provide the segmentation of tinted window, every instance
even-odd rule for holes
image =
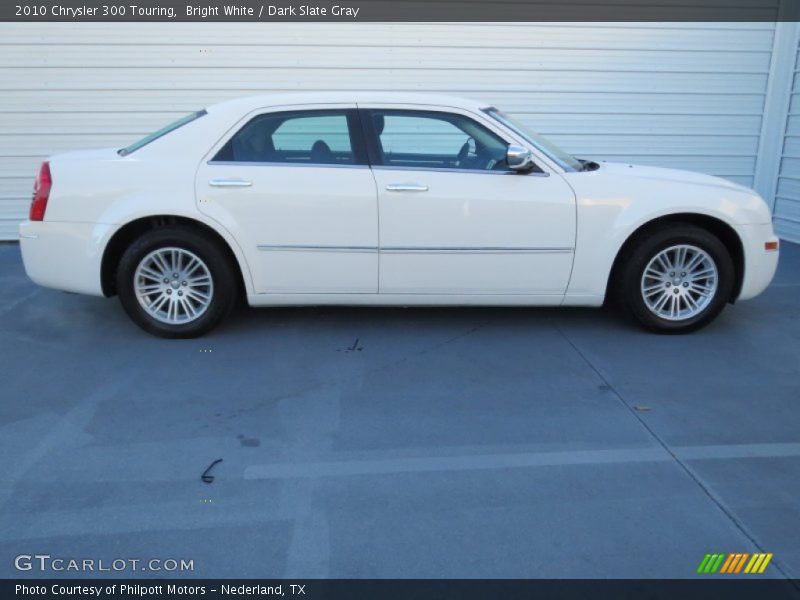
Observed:
[[[517,121],[494,108],[484,111],[489,115],[500,122],[546,154],[563,168],[569,171],[579,171],[583,169],[583,164],[577,159],[561,149],[545,138],[533,132]]]
[[[389,166],[413,168],[417,167],[477,170],[509,170],[506,161],[507,142],[475,121],[463,115],[430,111],[413,111],[373,110],[366,114],[378,140],[376,162]]]
[[[350,132],[349,122],[354,118],[346,111],[305,111],[299,112],[269,113],[257,116],[240,129],[215,156],[214,160],[220,161],[342,165],[362,163],[357,158]]]

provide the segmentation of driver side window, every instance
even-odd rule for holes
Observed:
[[[433,111],[371,110],[366,113],[374,132],[373,140],[377,139],[377,148],[373,148],[374,162],[386,166],[402,168],[430,168],[497,171],[509,171],[506,161],[507,142],[475,121],[463,115]]]

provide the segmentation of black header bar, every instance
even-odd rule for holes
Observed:
[[[3,0],[0,4],[0,21],[35,22],[299,22],[584,22],[622,21],[639,22],[685,21],[771,22],[800,20],[800,0],[303,0],[141,0]]]

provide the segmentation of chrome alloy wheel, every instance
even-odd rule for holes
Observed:
[[[142,259],[136,269],[134,276],[134,292],[141,307],[153,318],[163,323],[174,325],[184,324],[195,320],[205,313],[210,306],[213,296],[213,282],[208,267],[196,254],[184,249],[172,247],[166,247],[151,252]]]
[[[701,313],[713,299],[717,290],[719,277],[716,263],[708,253],[697,246],[684,244],[669,247],[661,251],[646,265],[641,280],[641,294],[647,308],[655,315],[665,320],[676,321],[690,319]]]

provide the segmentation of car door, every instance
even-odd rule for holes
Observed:
[[[576,218],[574,194],[562,177],[541,168],[523,175],[509,169],[505,160],[508,141],[494,125],[471,113],[455,109],[392,107],[360,107],[378,191],[380,246],[380,293],[515,295],[542,295],[549,303],[564,295],[571,270],[575,241]]]
[[[377,238],[378,234],[376,184],[369,168],[355,106],[338,105],[327,107],[294,107],[290,110],[276,109],[254,113],[242,120],[229,137],[219,143],[199,167],[196,179],[196,194],[199,210],[226,226],[235,236],[247,258],[257,294],[336,293],[376,293],[378,282]]]

